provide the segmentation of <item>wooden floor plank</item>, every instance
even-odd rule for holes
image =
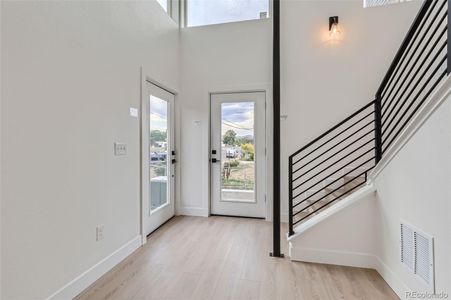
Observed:
[[[149,236],[148,243],[118,265],[78,296],[77,300],[105,299],[164,300],[168,299],[217,300],[225,299],[238,300],[244,299],[266,300],[308,300],[367,299],[371,300],[388,299],[398,299],[396,295],[375,270],[297,262],[292,262],[287,258],[273,258],[269,256],[272,243],[272,224],[263,220],[223,217],[176,217]],[[282,243],[281,248],[283,253],[287,254],[288,245],[283,236],[287,229],[284,223],[281,229]]]

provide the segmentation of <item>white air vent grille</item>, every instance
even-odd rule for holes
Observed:
[[[431,279],[431,270],[433,264],[431,260],[432,256],[432,253],[430,253],[430,241],[428,238],[417,232],[415,232],[415,254],[416,252],[415,261],[415,273],[422,278],[429,284]]]
[[[401,262],[403,262],[409,269],[413,271],[414,269],[414,231],[410,228],[404,224],[401,224]]]
[[[434,270],[433,247],[433,238],[430,236],[423,233],[412,226],[401,222],[401,261],[412,273],[417,275],[429,287],[431,292],[435,292],[434,285]]]

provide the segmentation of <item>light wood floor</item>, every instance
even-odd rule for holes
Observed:
[[[210,300],[231,299],[261,299],[276,300],[303,299],[307,300],[320,299],[384,299],[399,299],[375,270],[306,263],[292,262],[288,259],[272,258],[268,255],[271,248],[272,227],[271,223],[261,220],[221,217],[202,218],[198,217],[176,217],[150,236],[146,245],[137,251],[79,295],[77,299],[202,299]],[[282,233],[282,251],[287,254],[287,243]]]

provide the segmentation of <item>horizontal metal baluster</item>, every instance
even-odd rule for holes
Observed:
[[[294,216],[306,210],[318,202],[329,196],[345,186],[346,185],[350,183],[348,182],[344,184],[335,189],[324,196],[305,207],[301,210],[293,214],[293,216]],[[374,166],[363,172],[355,177],[351,180],[349,181],[353,181],[358,178],[365,173],[374,168]],[[375,159],[375,157],[374,157],[371,159]],[[315,213],[315,211],[311,213]]]
[[[418,61],[423,55],[424,52],[430,44],[431,40],[435,37],[435,35],[439,29],[446,17],[448,13],[445,13],[435,27],[434,31],[429,37],[426,43],[425,42],[415,61],[410,67],[407,76],[405,76],[400,86],[394,96],[389,101],[388,99],[393,91],[397,83],[393,87],[390,93],[387,97],[388,106],[383,112],[383,116],[390,107],[396,97],[397,94],[407,79],[413,69],[416,65]],[[429,25],[429,27],[420,40],[411,56],[416,53],[418,49],[429,32],[430,29],[434,23],[436,18],[440,11],[439,10],[433,20]],[[430,49],[434,49],[436,45],[439,41],[443,33],[446,32],[446,26],[445,29],[440,33],[439,37],[436,41],[436,44]],[[404,67],[401,74],[403,74],[406,69],[409,66],[410,60]],[[401,78],[400,76],[397,81]],[[427,57],[429,55],[426,55],[426,59]]]
[[[375,147],[374,147],[370,149],[356,158],[346,164],[342,167],[342,169],[339,169],[328,175],[322,179],[317,182],[313,185],[306,189],[302,192],[293,197],[293,200],[307,191],[311,189],[318,184],[329,178],[331,176],[342,170],[343,168],[347,166],[361,158],[375,149]],[[294,190],[302,186],[302,185],[303,184],[299,185],[292,190]],[[351,153],[346,156],[348,156],[354,153]]]
[[[434,56],[432,60],[431,60],[426,68],[419,77],[419,78],[403,101],[401,102],[402,97],[400,97],[396,104],[389,113],[389,115],[382,121],[383,135],[390,127],[390,126],[405,104],[410,98],[415,91],[418,86],[422,81],[424,77],[430,69],[431,68],[433,64],[437,62],[436,60],[443,50],[447,44],[447,42],[445,42],[440,49]],[[404,94],[408,87],[406,87],[405,91],[404,91],[402,96],[404,96]],[[395,114],[390,118],[393,112],[395,112]],[[398,103],[402,103],[401,104],[398,108]],[[443,62],[443,61],[438,65],[440,66]],[[388,126],[385,126],[387,122],[388,122]],[[434,71],[433,75],[436,72]],[[395,111],[396,108],[396,113]]]
[[[350,120],[362,112],[369,107],[374,105],[375,100],[372,100],[372,101],[349,116],[345,119],[334,126],[304,146],[300,149],[295,152],[291,155],[289,156],[293,157],[296,156],[318,141],[326,136],[333,131],[349,121]],[[305,156],[302,158],[301,159],[305,158]],[[334,136],[337,137],[338,135]]]
[[[300,175],[294,180],[296,180],[304,176],[324,163],[334,157],[338,154],[349,148],[351,146],[363,139],[374,132],[372,131],[374,130],[370,131],[365,134],[352,142],[333,154],[307,171]]]
[[[438,1],[434,1],[433,5],[432,6],[428,11],[426,15],[423,19],[421,25],[416,29],[414,37],[409,41],[409,45],[405,51],[403,52],[404,54],[402,58],[397,65],[397,66],[391,77],[384,90],[381,94],[381,98],[383,99],[385,97],[388,87],[390,87],[392,80],[394,79],[403,63],[405,59],[409,54],[414,55],[412,54],[416,52],[409,53],[416,40],[427,21],[429,17],[434,9]],[[384,101],[382,104],[382,108],[384,107],[385,103]],[[439,10],[439,11],[443,8],[443,4]],[[393,86],[396,86],[396,82],[395,85]]]
[[[303,168],[315,160],[328,152],[332,149],[340,144],[345,140],[342,140],[342,142],[340,142],[331,147],[330,148],[311,160],[297,169],[294,173]],[[337,136],[353,127],[354,126],[368,117],[374,114],[374,111],[371,112],[360,119],[346,128],[339,134]],[[334,137],[327,142],[320,146],[316,149],[315,150],[319,149],[330,141],[334,139]],[[293,163],[296,164],[299,162],[304,158],[311,154],[310,152],[309,154],[302,158]]]
[[[416,60],[409,70],[406,76],[400,86],[397,90],[394,96],[390,99],[390,103],[387,107],[385,111],[383,111],[382,116],[383,118],[388,119],[390,115],[394,108],[400,102],[395,99],[401,99],[404,95],[408,89],[418,73],[430,57],[433,52],[437,50],[436,48],[438,44],[443,37],[447,30],[446,26],[438,36],[433,45],[428,52],[424,57],[420,64],[418,64],[418,60],[422,57],[424,52],[422,52],[417,56]],[[412,77],[408,83],[404,85],[406,81],[412,73],[414,67],[418,67]],[[446,40],[443,46],[436,53],[440,53],[446,45]],[[397,97],[402,88],[404,90],[399,97]],[[426,44],[423,50],[425,50],[428,44]],[[394,106],[389,110],[393,102]],[[387,114],[388,111],[388,116]]]
[[[436,40],[433,45],[429,50],[427,54],[426,54],[416,70],[415,74],[404,88],[403,91],[398,99],[402,99],[402,98],[409,88],[411,84],[416,77],[417,73],[421,70],[424,64],[426,63],[433,51],[437,50],[436,47],[437,45],[443,37],[446,32],[446,28],[444,28]],[[383,126],[389,118],[399,102],[395,100],[397,95],[402,88],[400,87],[397,91],[395,95],[390,101],[395,105],[389,110],[390,105],[382,114],[383,121],[382,126]],[[426,71],[432,66],[431,62],[434,62],[440,53],[445,47],[448,44],[446,40],[436,53],[431,61],[428,65]],[[417,66],[418,60],[423,56],[423,51],[417,58],[417,59],[408,72],[408,74],[403,81],[401,86],[404,86],[405,81],[407,80],[413,70],[413,68]],[[424,71],[420,77],[424,76],[425,72]],[[414,89],[413,88],[408,97],[409,97]],[[423,50],[425,50],[427,44],[426,44]],[[388,115],[387,113],[388,110]]]
[[[405,127],[425,101],[447,73],[447,70],[440,75],[438,80],[436,81],[423,98],[420,102],[415,108],[413,112],[407,119],[392,138],[385,148],[386,149],[388,149],[393,142]],[[410,108],[410,105],[409,108],[405,110],[405,111],[393,128],[393,130],[394,130]],[[390,132],[389,136],[393,132]],[[383,152],[385,151],[384,149]]]
[[[374,124],[374,120],[371,121],[352,133],[342,140],[333,146],[334,147],[335,147],[341,144],[347,140],[368,127],[373,124]],[[292,172],[294,173],[292,174],[296,173],[302,169],[300,168],[299,168]],[[303,176],[298,176],[293,180],[295,181],[301,178]]]
[[[386,73],[375,95],[382,95],[387,88],[387,84],[401,58],[413,36],[417,30],[420,24],[423,20],[433,0],[424,0],[424,1],[419,11],[409,29],[394,57],[387,72]]]
[[[373,114],[375,112],[372,112],[360,120],[356,122],[344,129],[339,133],[335,136],[331,138],[305,155],[301,158],[296,161],[295,164],[307,157],[327,144],[339,136],[344,133],[357,124],[362,120]],[[332,148],[338,145],[339,145],[351,137],[355,134],[374,122],[374,120],[372,120],[364,126],[354,132],[353,134],[349,135],[345,138],[330,148]],[[302,169],[302,167],[301,167],[297,169],[292,173],[295,173]]]
[[[308,179],[299,184],[295,187],[292,189],[294,190],[298,189],[300,187],[311,180],[312,179],[326,171],[337,164],[350,156],[359,150],[366,146],[373,141],[374,141],[374,137],[373,139],[364,144],[360,146],[356,149],[347,154],[325,168],[315,174]],[[297,180],[298,179],[294,179],[293,182]],[[333,172],[332,175],[334,174]]]
[[[338,197],[324,205],[307,215],[293,223],[293,226],[300,222],[319,211],[323,208],[329,205],[345,195],[348,194],[354,190],[366,184],[366,182],[362,182],[362,183],[354,187],[348,191],[347,191]],[[375,167],[373,167],[362,173],[358,176],[354,178],[354,180],[362,175],[367,172],[374,168]],[[299,212],[295,213],[298,214]],[[336,191],[331,192],[332,193]]]
[[[433,71],[429,76],[420,89],[420,90],[412,100],[408,106],[406,110],[407,111],[414,103],[421,94],[425,88],[436,74],[436,73],[440,68],[445,61],[446,61],[446,57],[444,57],[438,64]],[[396,112],[395,115],[396,116],[400,113],[410,96],[409,94],[409,96],[405,98],[405,99],[399,107]],[[437,62],[435,60],[431,61],[431,62],[428,67],[422,75],[420,80],[416,83],[422,82],[421,81],[426,73],[429,69],[432,64]],[[394,127],[395,129],[397,125],[400,122],[401,118],[399,118],[395,125],[390,132],[383,141],[383,145],[393,131]],[[383,137],[385,133],[389,128],[395,119],[394,117],[393,117],[385,129],[383,129]],[[416,89],[417,83],[414,90],[412,88],[412,92]],[[406,113],[404,112],[403,116]]]
[[[313,194],[302,200],[294,205],[293,204],[293,208],[308,200],[317,194],[333,184],[342,179],[359,168],[363,166],[375,158],[372,158],[362,163],[353,169],[330,183],[319,190]]]

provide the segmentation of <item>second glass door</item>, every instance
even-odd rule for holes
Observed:
[[[164,90],[153,84],[148,83],[148,97],[144,100],[143,107],[143,164],[143,193],[145,208],[143,206],[145,234],[147,235],[153,231],[173,216],[175,212],[174,197],[175,190],[174,186],[175,176],[174,117],[174,95]]]

